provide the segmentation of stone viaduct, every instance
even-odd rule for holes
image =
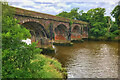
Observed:
[[[88,36],[88,28],[89,24],[87,22],[75,20],[72,20],[65,18],[52,15],[38,12],[31,11],[19,8],[13,7],[11,7],[15,9],[15,18],[20,21],[20,24],[24,26],[28,29],[29,29],[32,36],[31,37],[31,42],[34,42],[38,41],[38,44],[42,44],[46,43],[50,40],[59,41],[67,41],[76,40],[84,38],[87,38]],[[71,23],[72,21],[72,25]]]

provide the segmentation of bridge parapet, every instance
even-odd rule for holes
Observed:
[[[65,22],[70,22],[70,19],[62,17],[52,15],[38,12],[27,10],[19,8],[14,7],[10,6],[15,9],[16,13],[16,15],[22,15],[28,17],[26,16],[37,18],[42,18],[47,20],[51,20]],[[75,23],[84,24],[89,24],[87,22],[76,20],[71,20]]]

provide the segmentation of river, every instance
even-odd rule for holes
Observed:
[[[67,68],[68,78],[117,78],[118,76],[118,56],[119,58],[118,51],[118,42],[112,42],[96,41],[85,41],[82,43],[74,43],[74,45],[72,46],[65,46],[67,47],[59,46],[54,46],[55,48],[55,53],[53,54],[49,54],[49,56],[53,56],[51,57],[58,59],[58,61],[62,63],[63,66]]]

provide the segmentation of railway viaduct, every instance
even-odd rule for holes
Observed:
[[[77,20],[73,20],[65,18],[52,15],[38,12],[31,11],[19,8],[13,7],[11,7],[15,9],[15,18],[21,22],[18,23],[24,26],[28,29],[30,30],[31,36],[31,42],[36,42],[37,40],[39,45],[44,44],[45,44],[50,40],[59,41],[63,42],[61,41],[67,41],[76,40],[84,38],[88,38],[88,28],[89,24],[86,22]]]

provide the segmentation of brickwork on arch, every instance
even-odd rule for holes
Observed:
[[[58,26],[62,24],[65,25],[68,31],[69,32],[67,33],[72,32],[73,28],[76,26],[78,26],[81,31],[82,29],[83,33],[84,34],[79,34],[75,36],[76,35],[71,34],[71,39],[78,39],[87,38],[88,36],[88,35],[87,31],[84,31],[83,27],[87,27],[89,24],[87,22],[75,20],[72,20],[65,18],[52,15],[38,12],[31,11],[19,8],[12,7],[10,8],[15,8],[15,18],[19,20],[20,22],[18,23],[22,24],[28,22],[35,22],[41,24],[44,28],[46,30],[47,34],[50,32],[49,29],[51,22],[52,24],[53,32],[51,33],[54,33],[54,39],[57,40],[67,40],[67,39],[64,35],[58,34],[60,35],[56,35],[54,29]],[[71,21],[74,23],[71,25],[69,25],[70,20]],[[35,41],[35,39],[31,39],[34,41]],[[70,29],[71,27],[71,31],[69,31]],[[84,25],[86,26],[83,26]]]

